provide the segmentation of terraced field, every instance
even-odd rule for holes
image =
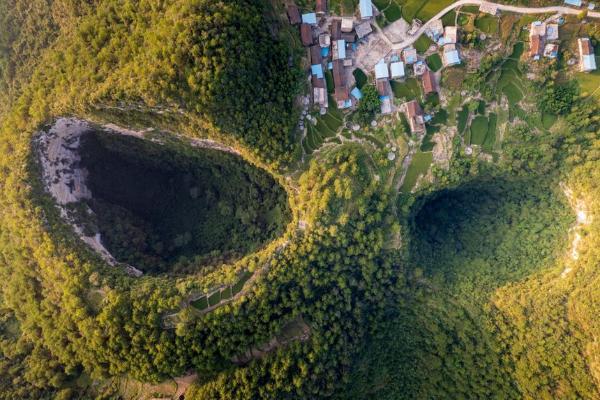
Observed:
[[[327,138],[332,138],[336,136],[336,134],[343,123],[344,117],[341,111],[337,109],[337,106],[330,95],[328,111],[325,115],[320,115],[316,116],[317,122],[314,126],[312,122],[307,122],[307,134],[302,143],[304,149],[307,154],[312,154],[312,152],[320,147]]]

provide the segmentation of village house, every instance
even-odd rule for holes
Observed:
[[[538,60],[542,57],[544,47],[546,32],[546,24],[540,21],[534,21],[530,27],[530,35],[529,33],[530,41],[530,57],[534,60]]]
[[[581,1],[583,0],[564,0],[564,2],[567,6],[568,5],[576,7],[581,7],[583,2]]]
[[[545,36],[547,41],[554,41],[559,39],[559,28],[558,24],[554,23],[550,23],[546,24],[546,29]]]
[[[391,76],[392,79],[403,79],[405,76],[405,70],[404,63],[400,61],[396,61],[398,62],[393,62],[390,64]]]
[[[458,27],[454,26],[448,26],[444,28],[444,37],[443,44],[456,44],[458,40]]]
[[[333,75],[335,91],[334,92],[334,97],[337,104],[338,108],[342,109],[349,108],[352,104],[350,100],[349,91],[346,82],[345,68],[343,64],[343,60],[337,59],[332,62],[333,66]]]
[[[596,70],[597,68],[593,47],[589,38],[578,38],[578,45],[580,57],[580,71],[585,72],[590,72]]]
[[[405,48],[402,52],[402,57],[405,63],[405,64],[410,65],[416,63],[418,59],[417,52],[417,50],[413,47],[407,47],[409,48]]]
[[[422,133],[425,131],[425,127],[423,115],[423,111],[419,104],[415,99],[404,104],[405,111],[406,115],[412,134]]]
[[[444,27],[442,21],[438,19],[431,22],[430,23],[425,33],[429,38],[436,42],[444,35]]]
[[[389,79],[390,77],[390,72],[386,63],[382,60],[375,65],[375,79],[379,80],[380,79]]]
[[[358,37],[358,39],[361,39],[372,33],[372,27],[370,23],[371,22],[366,21],[357,25],[355,28],[355,31]]]
[[[435,76],[432,71],[428,70],[422,75],[422,80],[423,92],[424,96],[426,96],[432,93],[436,93],[438,91],[437,88],[436,80]]]
[[[300,12],[298,8],[295,4],[289,4],[287,7],[287,14],[289,21],[291,25],[297,25],[301,23],[301,17]]]
[[[535,35],[530,38],[530,57],[534,60],[539,60],[541,56],[542,52],[542,45],[543,39],[541,36]]]
[[[426,65],[425,61],[419,60],[421,61],[417,61],[413,66],[414,75],[418,77],[418,76],[422,76],[428,69],[427,64]]]
[[[448,67],[460,64],[461,62],[460,56],[457,48],[455,44],[446,44],[443,49],[443,55],[442,59],[444,67]]]
[[[369,19],[373,17],[373,8],[371,0],[360,0],[359,5],[359,7],[361,19]]]
[[[320,16],[322,16],[326,14],[327,12],[327,0],[316,0],[316,14]]]
[[[303,23],[300,25],[301,39],[303,46],[307,47],[312,45],[313,43],[313,34],[311,26],[308,24]]]
[[[333,52],[332,55],[333,60],[344,60],[346,57],[346,44],[345,40],[341,39],[333,42],[332,49]]]
[[[321,108],[327,108],[328,106],[327,93],[325,80],[314,75],[312,75],[312,80],[311,80],[313,88],[313,103]]]

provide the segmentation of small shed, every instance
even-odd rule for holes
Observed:
[[[330,34],[326,33],[323,33],[319,35],[319,43],[320,47],[324,48],[328,48],[331,44],[331,38]]]
[[[558,55],[559,45],[555,43],[547,43],[544,49],[544,56],[547,58],[557,58]]]
[[[342,18],[341,23],[341,31],[347,33],[352,31],[353,29],[353,18]]]
[[[300,12],[298,8],[295,4],[289,4],[287,7],[287,14],[290,24],[295,25],[299,24],[302,22]]]
[[[301,39],[303,46],[309,46],[313,44],[313,40],[312,29],[310,25],[308,24],[303,23],[300,27],[301,35]]]
[[[320,79],[324,78],[324,74],[322,65],[321,64],[311,65],[311,74],[315,76],[319,79]]]
[[[354,87],[350,93],[356,100],[360,100],[363,96],[362,97],[362,93],[358,87]]]
[[[405,77],[405,70],[404,63],[400,61],[396,62],[394,62],[390,64],[391,74],[391,78],[394,79],[401,79]]]
[[[302,23],[306,24],[315,25],[317,24],[317,17],[316,13],[304,13],[306,14],[302,14]]]
[[[346,58],[346,41],[342,39],[337,41],[337,58],[342,60]]]
[[[391,92],[391,87],[389,81],[386,79],[381,79],[376,81],[376,85],[377,91],[380,97],[380,99],[382,98],[389,97]]]
[[[382,61],[375,65],[375,76],[377,80],[382,79],[389,79],[389,72],[387,63],[386,63]]]

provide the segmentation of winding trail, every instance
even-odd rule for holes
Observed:
[[[479,0],[460,0],[443,9],[429,20],[410,38],[398,43],[392,44],[391,46],[393,50],[400,50],[413,44],[434,22],[442,17],[449,12],[459,7],[466,5],[478,5],[480,6],[484,4],[497,7],[499,11],[510,12],[524,14],[543,14],[547,13],[571,15],[578,15],[585,9],[579,9],[562,6],[534,7],[525,7],[506,5]],[[600,18],[600,12],[592,11],[588,11],[587,18]],[[378,29],[387,42],[391,44],[391,41],[382,31]]]

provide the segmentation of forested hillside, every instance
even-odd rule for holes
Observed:
[[[276,399],[600,399],[600,106],[593,96],[584,96],[559,73],[539,84],[540,100],[527,111],[545,107],[557,121],[553,129],[532,129],[526,111],[512,117],[499,152],[488,158],[468,155],[456,145],[446,167],[432,166],[428,182],[401,194],[366,140],[332,142],[310,158],[299,157],[299,140],[295,131],[304,79],[296,29],[289,27],[282,2],[257,0],[96,0],[0,0],[0,323],[0,399],[129,399],[165,397],[158,389],[185,375],[191,381],[185,400]],[[100,131],[82,142],[76,162],[96,196],[72,205],[91,229],[90,238],[99,233],[118,262],[111,263],[86,243],[64,215],[45,183],[39,137],[61,116],[75,116],[98,126],[109,123],[116,138]],[[566,103],[552,101],[555,86],[565,87]],[[145,274],[137,277],[120,263],[138,264]],[[387,165],[400,166],[404,160],[388,160],[389,148],[381,145]],[[201,138],[207,148],[180,145]],[[130,388],[146,386],[143,396]]]

